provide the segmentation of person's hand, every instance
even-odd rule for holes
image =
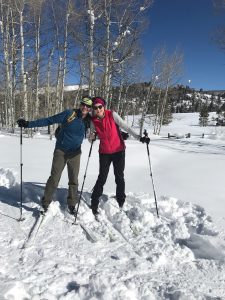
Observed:
[[[96,139],[96,132],[91,132],[89,136],[89,140],[91,141],[95,141]]]
[[[18,119],[17,122],[18,126],[21,127],[27,128],[29,123],[29,122],[24,119],[20,118],[22,119]]]
[[[145,136],[144,136],[140,138],[140,142],[148,144],[150,143],[150,138]]]
[[[129,138],[129,134],[127,132],[121,131],[121,133],[123,140],[127,140]]]

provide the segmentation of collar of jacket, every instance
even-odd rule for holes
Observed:
[[[77,116],[78,118],[82,118],[82,113],[80,109],[76,109],[75,112],[76,110]]]

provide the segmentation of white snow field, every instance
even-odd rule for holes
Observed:
[[[1,130],[0,135],[0,299],[17,300],[27,299],[38,300],[72,299],[133,300],[137,299],[146,300],[163,299],[200,300],[225,299],[225,187],[224,183],[225,163],[225,128],[212,126],[198,127],[198,113],[175,114],[173,122],[163,128],[159,137],[153,135],[151,126],[146,124],[151,139],[150,146],[150,155],[160,218],[157,218],[146,145],[132,139],[126,140],[126,169],[125,173],[127,197],[123,212],[120,212],[116,201],[113,197],[115,190],[113,170],[111,169],[100,204],[101,222],[95,221],[89,208],[91,192],[98,175],[98,141],[95,142],[89,163],[78,218],[78,225],[73,225],[73,217],[67,213],[66,197],[67,193],[67,172],[65,168],[53,202],[38,231],[40,202],[50,170],[55,141],[49,140],[44,129],[32,139],[24,135],[22,148],[23,178],[23,204],[22,215],[26,220],[18,222],[20,215],[20,146],[19,131],[13,135]],[[79,184],[81,189],[90,146],[89,141],[83,141]],[[166,138],[169,132],[179,138]],[[185,138],[186,133],[191,133],[191,138]]]

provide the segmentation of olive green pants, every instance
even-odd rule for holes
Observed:
[[[42,199],[42,205],[48,207],[52,200],[53,195],[57,188],[65,165],[67,165],[68,175],[69,182],[68,183],[69,188],[68,189],[68,193],[67,202],[68,206],[74,206],[78,201],[78,193],[77,195],[78,187],[78,177],[80,166],[80,160],[81,154],[74,155],[71,153],[69,154],[65,153],[59,149],[56,149],[54,152],[51,171],[51,174],[46,184],[44,195]]]

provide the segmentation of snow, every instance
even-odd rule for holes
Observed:
[[[8,169],[6,169],[0,168],[0,186],[4,187],[9,188],[15,185],[15,181],[16,182],[14,174],[12,170]]]
[[[67,85],[69,86],[65,86],[64,89],[66,92],[70,91],[74,91],[79,89],[80,86],[78,85]],[[83,90],[84,89],[87,89],[89,87],[86,85],[82,85]]]
[[[114,198],[115,190],[113,170],[110,171],[100,204],[100,222],[96,222],[86,203],[90,204],[90,197],[98,172],[98,141],[95,142],[89,163],[84,188],[83,196],[86,202],[82,199],[79,211],[78,222],[89,230],[95,242],[90,237],[79,225],[73,225],[73,217],[68,214],[66,208],[67,182],[67,171],[64,171],[54,200],[38,232],[38,210],[46,181],[50,172],[54,141],[49,140],[44,130],[32,139],[23,136],[23,213],[24,221],[18,222],[20,214],[20,146],[19,131],[14,135],[1,131],[0,168],[0,299],[51,299],[140,299],[144,300],[165,299],[225,299],[225,236],[224,199],[225,189],[223,180],[225,165],[225,128],[212,126],[198,127],[198,113],[175,114],[173,122],[162,129],[161,136],[157,137],[151,134],[152,128],[146,124],[151,139],[150,146],[150,156],[160,218],[157,218],[146,146],[133,139],[126,140],[126,166],[125,175],[127,196],[123,212],[120,211]],[[82,186],[90,145],[86,139],[83,144],[79,181]],[[167,138],[169,132],[176,133],[180,138]],[[183,137],[188,133],[192,133],[190,138]],[[133,128],[138,131],[138,125]]]
[[[79,84],[74,84],[76,85],[68,85],[64,86],[64,91],[67,92],[75,91],[82,87],[82,89],[88,89],[88,85],[84,85],[80,86]],[[46,87],[41,88],[39,90],[39,94],[44,94],[46,91]],[[49,88],[51,92],[54,92],[55,91],[55,87],[51,87]]]

